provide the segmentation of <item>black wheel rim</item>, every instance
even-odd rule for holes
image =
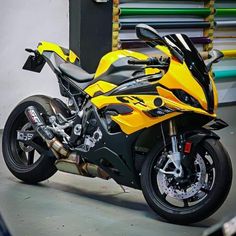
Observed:
[[[45,142],[37,135],[35,135],[33,139],[31,141],[27,142],[22,142],[17,140],[17,131],[21,130],[28,131],[33,130],[33,129],[27,119],[26,115],[22,111],[14,120],[14,121],[10,129],[9,136],[9,144],[8,148],[10,156],[10,160],[13,165],[17,168],[23,170],[29,170],[35,166],[41,160],[43,156],[47,155],[49,152],[48,148]]]

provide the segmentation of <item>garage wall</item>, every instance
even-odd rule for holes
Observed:
[[[0,130],[4,127],[5,122],[10,112],[20,100],[34,94],[43,94],[60,97],[56,77],[47,65],[40,74],[22,70],[22,67],[28,55],[24,50],[26,48],[35,48],[40,40],[55,42],[67,48],[69,44],[69,0],[45,0],[41,1],[35,0],[8,0],[6,1],[1,1],[0,10],[1,21],[0,22],[0,79],[1,83],[0,88]],[[236,81],[217,83],[219,91],[219,96],[220,102],[225,102],[236,101]],[[225,68],[230,69],[235,68],[235,60],[228,59],[215,66],[215,69]],[[160,1],[161,7],[166,7],[166,1]],[[228,42],[219,42],[223,47],[228,46]],[[203,3],[198,2],[193,2],[196,7]],[[230,3],[233,8],[236,3]],[[227,6],[220,4],[217,7]],[[182,0],[176,4],[184,3]],[[191,34],[195,34],[194,29]],[[215,48],[220,48],[215,44]],[[232,45],[235,46],[235,40]],[[134,2],[129,0],[132,4]]]
[[[67,48],[69,44],[69,1],[65,0],[45,0],[41,1],[35,0],[8,0],[6,1],[1,1],[0,8],[0,14],[1,18],[0,25],[0,82],[0,129],[2,129],[9,114],[19,101],[33,94],[44,94],[54,96],[60,96],[58,88],[57,80],[50,68],[46,65],[40,74],[22,70],[22,67],[28,55],[24,50],[26,48],[36,48],[39,41],[48,41],[57,43]]]
[[[181,8],[204,8],[204,0],[200,1],[194,0],[189,1],[185,0],[186,1],[177,0],[179,1],[169,0],[170,1],[162,0],[135,0],[137,1],[129,0],[120,0],[120,8],[170,8],[174,9]],[[150,15],[146,16],[137,15],[127,16],[120,16],[120,22],[131,22],[164,21],[168,22],[181,21],[199,21],[203,20],[203,17],[194,16],[185,16],[165,15],[161,15],[154,16]],[[236,78],[231,78],[229,79],[225,79],[217,80],[216,86],[217,86],[219,98],[219,102],[222,104],[227,103],[236,102]],[[158,29],[158,31],[161,36],[172,33],[184,33],[191,37],[203,36],[203,29],[199,28],[200,29]],[[214,48],[219,50],[234,49],[236,48],[236,38],[225,39],[227,38],[221,38],[219,39],[214,39],[213,44]],[[223,60],[219,63],[214,65],[213,68],[216,71],[236,70],[236,62],[235,58],[228,58]],[[217,36],[236,36],[236,32],[235,27],[229,28],[228,27],[222,28],[215,28],[214,35]],[[236,8],[236,2],[231,0],[215,0],[215,8]],[[120,40],[134,39],[137,38],[134,30],[129,30],[120,30],[119,35]],[[156,51],[152,49],[147,49],[133,48],[131,49],[154,55]],[[218,21],[226,20],[225,21],[236,20],[235,16],[228,17],[221,17],[215,16],[215,20]],[[204,50],[202,45],[197,45],[198,50],[200,51]]]

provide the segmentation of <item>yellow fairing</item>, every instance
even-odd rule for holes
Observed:
[[[213,118],[216,117],[216,114],[211,114],[199,108],[196,108],[187,104],[186,104],[181,101],[170,91],[161,87],[157,86],[157,90],[159,95],[160,95],[163,100],[165,100],[166,104],[169,107],[174,108],[178,110],[184,111],[188,111],[196,113],[213,117]],[[215,102],[216,107],[217,106],[217,102]]]
[[[149,116],[145,114],[145,111],[151,110],[156,108],[155,104],[154,106],[154,100],[159,96],[151,95],[126,95],[124,96],[99,96],[92,99],[91,101],[94,105],[100,109],[110,104],[123,104],[117,98],[121,97],[125,97],[126,100],[130,100],[128,101],[130,102],[125,104],[133,109],[133,112],[129,114],[125,115],[112,116],[112,120],[114,120],[119,125],[121,129],[124,133],[129,134],[133,133],[144,128],[146,128],[163,121],[164,120],[174,117],[181,114],[181,112],[175,112],[168,114],[164,116],[154,118]],[[140,104],[138,99],[136,98],[138,98],[144,101],[144,104]]]
[[[174,95],[171,91],[168,90],[163,88],[164,87],[157,86],[157,90],[159,95],[162,97],[164,97],[171,100],[171,101],[179,103],[183,103],[175,96]]]
[[[159,50],[165,54],[169,57],[173,57],[172,56],[169,50],[166,46],[164,46],[158,45],[154,47],[158,50]]]
[[[181,89],[183,90],[199,101],[199,102],[204,109],[207,110],[207,101],[203,90],[196,80],[194,79],[185,62],[182,64],[177,61],[173,60],[171,60],[170,66],[168,71],[162,78],[159,82],[161,84],[169,89]]]
[[[181,114],[185,111],[192,111],[196,113],[209,116],[216,117],[216,114],[210,114],[199,108],[195,108],[183,103],[179,101],[174,101],[170,98],[167,98],[155,95],[133,95],[116,96],[105,96],[103,95],[92,98],[91,102],[98,108],[100,109],[108,105],[113,104],[121,104],[123,103],[117,98],[121,97],[130,102],[125,104],[133,109],[133,112],[129,114],[123,115],[112,116],[112,120],[116,122],[124,133],[129,134],[133,133],[144,128],[150,127],[165,120],[175,117]],[[152,117],[148,116],[146,112],[158,108],[154,104],[154,100],[157,98],[161,98],[163,102],[161,106],[165,106],[174,110],[178,109],[179,110],[162,116],[156,117]],[[138,102],[143,99],[143,103]]]
[[[42,41],[44,42],[40,42],[37,49],[40,54],[43,54],[43,52],[50,51],[55,53],[59,56],[64,60],[71,63],[75,63],[76,59],[80,60],[79,59],[79,58],[73,51],[69,50],[69,54],[68,55],[64,53],[62,49],[59,45],[52,43]]]
[[[144,60],[148,59],[148,56],[144,54],[136,52],[134,52],[127,50],[116,50],[118,51],[111,52],[102,57],[98,66],[98,68],[95,74],[95,77],[93,78],[97,78],[98,77],[107,71],[112,64],[116,61],[121,58],[128,57],[132,57],[140,60]]]
[[[96,83],[91,85],[85,89],[85,92],[91,96],[91,97],[95,96],[93,95],[98,92],[105,93],[117,87],[117,86],[111,83],[110,83],[103,81],[99,81]]]
[[[156,68],[145,68],[145,74],[148,75],[156,74],[160,72],[160,70]]]
[[[132,114],[124,115],[113,116],[112,119],[113,120],[119,125],[121,129],[124,133],[129,134],[133,133],[144,128],[147,128],[152,126],[165,120],[172,118],[181,114],[182,113],[176,112],[175,112],[156,118],[149,117],[144,114],[140,113],[140,111],[133,111]]]
[[[207,110],[207,101],[204,92],[202,88],[197,82],[192,75],[187,66],[185,62],[182,64],[177,61],[171,54],[169,50],[166,46],[161,46],[159,45],[155,47],[171,58],[171,62],[168,71],[162,78],[159,82],[159,83],[163,85],[169,89],[181,89],[183,90],[199,101],[199,102],[204,109]],[[177,101],[181,103],[171,92],[164,89],[160,87],[157,88],[157,89],[160,95],[169,98],[174,101]],[[218,96],[216,87],[213,79],[210,75],[211,83],[212,81],[214,100],[214,109],[215,111],[218,105]],[[189,110],[193,110],[195,109],[189,106]],[[210,115],[209,112],[208,115]]]

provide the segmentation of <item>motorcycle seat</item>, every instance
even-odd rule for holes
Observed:
[[[59,65],[59,68],[63,74],[64,74],[77,82],[82,83],[89,82],[94,79],[94,74],[90,74],[88,73],[80,67],[70,63],[63,63]]]

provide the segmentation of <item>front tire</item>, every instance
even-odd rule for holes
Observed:
[[[161,156],[161,151],[152,155],[145,162],[142,168],[141,175],[141,186],[145,198],[150,207],[159,215],[171,222],[181,224],[188,224],[200,221],[206,218],[215,212],[224,202],[230,190],[232,179],[232,165],[228,154],[222,145],[219,140],[209,138],[200,142],[195,150],[196,150],[194,163],[196,164],[196,177],[201,171],[206,173],[201,178],[204,183],[198,190],[199,185],[192,183],[182,191],[179,182],[173,178],[171,181],[170,175],[166,175],[166,177],[161,176],[160,172],[155,168],[157,162]],[[166,185],[166,188],[161,187]]]
[[[45,116],[49,116],[53,114],[52,109],[50,105],[50,98],[42,95],[36,95],[27,98],[17,105],[12,112],[9,117],[4,127],[2,144],[3,156],[6,164],[8,168],[14,176],[23,181],[30,184],[34,184],[45,180],[52,176],[57,170],[54,164],[56,159],[52,152],[48,148],[46,144],[41,138],[42,137],[36,136],[32,141],[32,146],[27,144],[27,145],[17,140],[17,130],[28,131],[32,131],[33,129],[27,118],[25,114],[25,109],[29,106],[34,106]]]

